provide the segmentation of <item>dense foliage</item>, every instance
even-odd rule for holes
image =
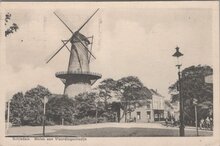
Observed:
[[[39,85],[35,88],[33,88],[29,90],[23,95],[23,93],[21,92],[19,92],[13,96],[10,105],[10,122],[15,125],[37,125],[41,124],[42,120],[43,112],[43,105],[42,100],[44,97],[45,96],[50,96],[51,94],[49,91],[49,90],[42,86]]]
[[[5,25],[7,28],[5,31],[5,37],[9,36],[8,35],[13,33],[17,31],[17,29],[19,29],[18,25],[15,23],[11,23],[13,24],[9,23],[11,20],[12,15],[9,13],[8,12],[5,16]]]
[[[68,124],[73,123],[74,119],[75,111],[75,103],[72,99],[67,97],[68,96],[62,95],[63,96],[57,95],[53,95],[49,101],[48,102],[46,106],[46,111],[47,123],[50,124],[62,124],[62,121],[64,122],[63,124]]]
[[[119,116],[125,118],[125,121],[127,121],[127,114],[132,112],[136,107],[140,106],[143,101],[151,98],[150,92],[141,82],[137,77],[129,76],[118,80],[114,80],[110,78],[103,80],[95,89],[90,92],[81,93],[73,98],[68,97],[64,95],[59,95],[51,94],[49,90],[44,87],[39,85],[35,88],[29,89],[23,96],[23,92],[19,92],[12,97],[10,111],[10,121],[14,125],[41,125],[43,117],[43,98],[46,96],[49,100],[46,104],[46,124],[52,125],[57,124],[84,124],[89,123],[104,122],[119,121],[120,119],[115,118],[120,115],[120,108],[124,111],[123,115]]]
[[[205,81],[205,76],[213,74],[213,69],[209,66],[203,66],[197,65],[199,66],[192,66],[187,68],[182,71],[181,84],[181,90],[182,96],[184,100],[184,107],[185,115],[184,117],[186,122],[189,123],[195,119],[194,108],[193,100],[197,99],[198,113],[198,119],[205,118],[208,116],[212,116],[213,106],[213,84],[207,83]],[[169,87],[170,91],[176,91],[178,86],[178,82],[175,83]],[[179,101],[179,97],[178,92],[177,94],[173,94],[172,99],[173,102]]]

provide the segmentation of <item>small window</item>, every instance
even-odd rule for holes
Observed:
[[[151,112],[149,111],[147,111],[147,118],[150,119],[151,119]]]
[[[141,119],[141,112],[137,112],[137,119]]]

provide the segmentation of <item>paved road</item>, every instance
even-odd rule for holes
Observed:
[[[99,124],[90,124],[86,125],[70,126],[47,126],[46,129],[46,136],[69,136],[90,137],[131,137],[162,136],[179,136],[179,131],[178,127],[168,127],[164,126],[159,123],[101,123]],[[7,135],[10,136],[41,136],[42,134],[42,127],[40,126],[24,126],[22,127],[12,127],[7,131]],[[186,126],[185,131],[186,136],[196,136],[196,132],[195,127],[187,127]],[[199,136],[212,136],[212,131],[199,130]]]

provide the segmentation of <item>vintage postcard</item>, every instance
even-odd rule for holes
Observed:
[[[1,134],[0,145],[6,146],[21,145],[124,145],[154,145],[161,146],[165,145],[214,146],[219,146],[219,103],[219,3],[215,1],[167,2],[23,2],[19,3],[13,2],[0,2],[1,34],[0,65],[1,87],[0,91],[1,97]]]

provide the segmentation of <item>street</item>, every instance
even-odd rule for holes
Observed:
[[[164,126],[160,123],[100,123],[98,124],[79,125],[75,126],[46,126],[46,128],[45,132],[46,136],[65,136],[86,137],[146,137],[165,136],[169,137],[170,136],[179,136],[179,128],[177,127],[168,127]],[[21,127],[13,127],[9,128],[7,134],[5,135],[9,137],[18,136],[42,136],[42,132],[43,130],[42,126],[23,126]],[[192,137],[192,136],[196,136],[196,131],[195,127],[186,127],[185,130],[185,136]],[[199,136],[212,136],[213,132],[211,131],[199,130]]]

